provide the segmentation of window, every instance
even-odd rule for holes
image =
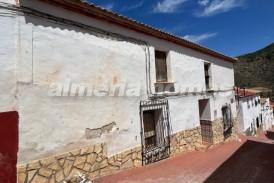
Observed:
[[[145,143],[145,147],[148,149],[154,148],[156,145],[156,123],[159,121],[155,118],[159,118],[160,111],[158,110],[151,110],[147,111],[144,111],[143,115],[144,125],[144,131]]]
[[[205,79],[206,88],[207,90],[211,89],[211,75],[210,71],[211,65],[208,63],[204,63],[204,67]]]
[[[168,100],[163,100],[157,99],[159,100],[149,100],[140,102],[140,115],[142,123],[141,124],[141,131],[142,153],[142,160],[144,164],[147,164],[158,161],[165,158],[169,157],[170,151],[170,126],[169,115]]]
[[[168,81],[167,74],[167,66],[166,59],[167,55],[166,52],[159,51],[155,51],[155,57],[156,73],[156,81],[159,82],[166,82]]]
[[[175,92],[174,83],[170,81],[170,78],[168,78],[168,70],[167,57],[167,53],[165,52],[155,50],[155,62],[156,76],[155,91],[158,92]]]

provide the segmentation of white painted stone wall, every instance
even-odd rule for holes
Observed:
[[[1,74],[10,80],[1,80],[1,85],[7,92],[0,92],[1,100],[6,97],[7,105],[1,101],[1,109],[5,112],[7,106],[17,106],[20,118],[20,128],[19,161],[28,161],[84,145],[106,141],[109,155],[118,153],[124,150],[140,145],[140,128],[139,105],[140,100],[148,99],[146,83],[147,79],[144,47],[125,40],[119,41],[96,35],[92,32],[69,25],[52,22],[42,18],[25,15],[21,15],[14,19],[1,16],[0,20],[14,31],[6,31],[4,39],[6,49],[1,55],[9,53],[5,58],[8,62],[3,63],[9,72]],[[198,99],[210,98],[211,114],[212,120],[222,118],[221,107],[227,104],[231,104],[234,118],[236,114],[236,109],[233,89],[234,83],[233,64],[168,42],[107,23],[64,10],[36,1],[24,0],[23,5],[60,17],[76,21],[88,25],[143,40],[148,42],[151,58],[150,62],[151,92],[155,93],[154,88],[155,78],[154,49],[169,51],[170,67],[170,78],[175,84],[175,93],[188,88],[190,93],[198,91],[198,94],[190,94],[186,96],[173,96],[169,98],[172,129],[174,133],[199,126],[199,114]],[[103,95],[107,89],[101,84],[120,84],[125,82],[129,84],[129,88],[133,88],[139,83],[145,89],[140,96],[122,97],[97,97],[54,97],[47,95],[53,83],[66,85],[67,82],[86,86],[99,85],[100,90],[94,91]],[[109,133],[103,134],[101,138],[93,139],[85,139],[85,129],[99,128],[114,121],[117,126]],[[212,63],[212,73],[213,89],[219,91],[212,94],[199,94],[205,90],[204,69],[204,61]]]
[[[261,113],[261,106],[259,102],[257,106],[255,104],[255,100],[260,100],[260,96],[254,95],[255,96],[244,97],[239,99],[238,104],[238,111],[239,127],[241,131],[242,132],[246,132],[250,127],[250,129],[253,128],[256,130],[257,130],[256,123],[256,118],[258,117],[261,125],[260,115]]]

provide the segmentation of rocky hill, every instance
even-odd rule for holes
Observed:
[[[239,60],[237,64],[235,64],[235,76],[236,86],[253,87],[265,87],[271,89],[274,91],[274,43],[264,48],[253,53],[248,54],[237,57]],[[274,92],[273,93],[274,96]]]

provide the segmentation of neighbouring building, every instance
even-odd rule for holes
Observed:
[[[261,103],[260,92],[258,91],[242,88],[244,89],[238,88],[235,89],[237,102],[238,120],[239,130],[247,135],[255,135],[259,129],[263,129],[262,112],[261,107]]]
[[[270,107],[271,107],[273,111],[273,116],[274,114],[274,102],[270,100]],[[273,125],[274,125],[274,124],[273,123]]]
[[[151,27],[84,2],[76,0],[0,0],[0,47],[0,89],[0,111],[9,118],[9,111],[13,111],[10,120],[16,121],[13,131],[19,133],[17,138],[15,133],[13,142],[18,149],[18,183],[41,182],[61,182],[70,180],[80,171],[92,179],[129,168],[145,165],[180,153],[195,150],[204,144],[216,144],[236,138],[237,120],[236,102],[234,92],[234,73],[233,66],[235,59]],[[261,116],[252,116],[242,130],[252,129],[258,126],[256,120]],[[258,105],[260,97],[256,96],[249,99],[249,106]],[[1,153],[9,155],[9,151],[2,150]]]
[[[263,128],[265,131],[271,129],[274,124],[274,118],[273,109],[271,105],[270,100],[269,98],[261,98],[261,104],[262,116]]]

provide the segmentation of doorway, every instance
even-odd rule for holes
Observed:
[[[203,99],[198,101],[199,105],[199,113],[201,129],[202,143],[205,144],[213,144],[213,136],[212,123],[211,119],[210,104],[210,100],[208,99]]]

